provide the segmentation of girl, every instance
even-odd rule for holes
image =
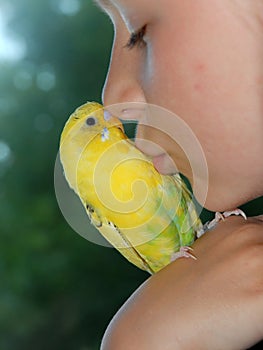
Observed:
[[[110,17],[114,25],[115,35],[110,66],[103,95],[105,105],[119,104],[118,116],[123,119],[134,119],[138,110],[121,108],[125,102],[145,102],[161,106],[179,115],[193,131],[201,145],[207,162],[209,177],[208,193],[205,205],[209,210],[220,211],[232,209],[256,197],[263,195],[263,20],[263,0],[96,0]],[[231,217],[218,225],[215,229],[196,241],[193,246],[197,261],[190,259],[179,259],[147,280],[130,298],[119,311],[109,326],[102,341],[102,350],[131,349],[245,349],[263,338],[263,217],[249,218],[246,222],[240,217]],[[157,156],[156,163],[159,171],[166,174],[176,171],[168,160],[169,155],[191,182],[191,168],[184,157],[179,154],[177,149],[171,146],[169,138],[161,137],[156,129],[142,124],[138,116],[137,146],[150,155]],[[155,154],[156,148],[145,147],[142,139],[158,144],[167,151],[167,156]],[[170,121],[170,132],[176,134],[176,124]]]

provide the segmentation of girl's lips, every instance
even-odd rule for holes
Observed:
[[[164,152],[164,149],[157,145],[145,140],[141,140],[135,139],[135,146],[143,153],[148,157],[151,158],[153,164],[156,170],[160,173],[165,175],[178,173],[178,170],[174,162],[168,153]]]
[[[164,175],[169,175],[173,174],[178,173],[178,171],[173,161],[166,152],[161,154],[153,157],[152,160],[154,166],[158,172]]]

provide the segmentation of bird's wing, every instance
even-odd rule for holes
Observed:
[[[133,264],[142,269],[152,274],[153,272],[151,268],[147,262],[144,258],[134,246],[130,243],[128,239],[114,223],[110,221],[105,218],[101,218],[95,209],[88,205],[86,205],[86,209],[91,222],[99,231],[106,240],[111,243],[113,247],[114,247],[129,261]]]
[[[177,175],[172,176],[173,181],[175,185],[172,189],[180,188],[179,197],[180,206],[179,207],[179,211],[176,217],[179,221],[178,223],[180,226],[183,232],[185,232],[192,228],[196,233],[202,225],[201,221],[196,210],[196,206],[194,202],[194,196],[187,187],[185,182],[179,174],[175,174]]]

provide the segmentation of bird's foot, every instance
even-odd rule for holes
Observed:
[[[245,213],[240,209],[236,209],[231,211],[226,211],[222,213],[218,212],[215,213],[215,218],[212,220],[204,224],[202,229],[197,233],[197,237],[199,238],[200,237],[206,232],[212,229],[222,220],[224,221],[226,218],[232,215],[241,215],[246,221],[247,219],[247,217]]]
[[[179,251],[172,254],[171,258],[171,262],[172,262],[178,259],[183,257],[186,258],[191,258],[195,260],[197,260],[197,258],[190,252],[193,252],[193,248],[192,248],[188,246],[182,246]]]
[[[232,211],[227,211],[223,212],[223,217],[226,218],[232,215],[237,215],[235,216],[241,215],[246,221],[247,219],[247,217],[245,213],[240,209],[236,209]]]

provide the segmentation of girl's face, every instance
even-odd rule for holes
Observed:
[[[109,15],[114,25],[115,35],[110,66],[104,89],[104,105],[129,102],[146,102],[164,107],[177,115],[184,120],[195,134],[200,143],[206,158],[209,174],[209,189],[205,206],[211,210],[224,210],[231,209],[253,198],[263,194],[263,47],[263,26],[258,14],[263,12],[263,2],[246,0],[97,0]],[[191,167],[187,159],[178,153],[178,148],[173,146],[170,138],[161,135],[159,131],[141,124],[140,119],[136,136],[158,144],[164,148],[180,170],[191,180]],[[157,169],[163,173],[172,173],[174,169],[164,156]],[[150,155],[158,154],[155,148],[144,147],[144,143],[138,141],[137,146]],[[133,118],[131,110],[128,114],[120,110],[119,118]],[[176,134],[176,125],[172,120],[170,127],[172,133]],[[160,129],[163,122],[160,118]]]

